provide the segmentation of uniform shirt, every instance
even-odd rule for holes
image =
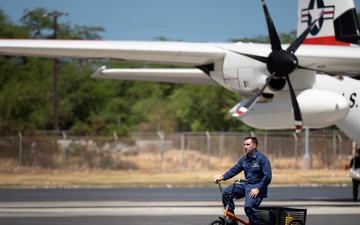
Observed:
[[[354,167],[356,169],[360,168],[360,157],[357,156],[357,157],[352,158],[350,163],[350,167],[353,168]],[[354,162],[355,160],[355,164]]]
[[[250,185],[254,188],[258,188],[264,197],[267,196],[267,188],[271,181],[272,177],[272,173],[270,163],[266,156],[265,156],[256,150],[255,151],[251,158],[246,153],[237,163],[237,164],[224,174],[224,180],[228,180],[243,171],[244,171],[245,177]]]

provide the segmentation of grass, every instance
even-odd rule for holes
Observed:
[[[221,171],[187,172],[160,172],[138,171],[119,171],[103,170],[81,171],[35,171],[30,170],[16,173],[1,173],[0,187],[4,188],[13,187],[42,187],[46,188],[53,187],[140,187],[175,187],[180,186],[184,187],[191,186],[214,186],[213,181],[214,177],[222,173]],[[341,170],[311,170],[307,171],[297,170],[273,170],[273,179],[271,185],[318,186],[351,185],[351,180],[347,175],[347,171]],[[236,179],[242,178],[240,174]]]
[[[16,162],[0,161],[0,188],[19,187],[130,187],[172,187],[181,186],[185,187],[192,186],[214,186],[213,181],[215,177],[224,173],[234,164],[234,159],[228,158],[221,159],[214,157],[208,157],[196,151],[188,151],[183,156],[183,168],[179,166],[180,150],[170,150],[165,153],[162,159],[158,155],[153,153],[142,153],[137,155],[129,156],[122,155],[119,159],[123,164],[132,165],[133,169],[114,170],[79,168],[71,170],[49,170],[29,168],[24,168],[21,172],[16,169]],[[315,169],[309,170],[301,170],[300,162],[295,163],[294,158],[269,158],[272,164],[273,172],[273,177],[271,185],[316,186],[338,186],[351,185],[351,180],[347,175],[349,171],[342,169],[318,169],[319,160],[314,157],[313,164]],[[243,178],[242,174],[235,177],[236,179]]]

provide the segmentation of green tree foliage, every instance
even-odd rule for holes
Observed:
[[[212,131],[229,130],[234,129],[234,120],[228,112],[229,108],[239,101],[239,96],[219,86],[186,85],[182,85],[177,89],[174,92],[169,98],[171,100],[169,104],[178,121],[178,126],[177,130],[206,131]]]
[[[270,41],[268,36],[261,35],[256,37],[250,38],[246,37],[239,39],[231,39],[228,41],[233,42],[245,42],[264,43],[269,43]],[[293,42],[296,38],[297,36],[297,32],[296,30],[292,30],[288,33],[279,33],[279,38],[282,44],[289,44]]]
[[[33,10],[28,9],[24,10],[24,14],[20,20],[25,28],[31,31],[32,35],[31,36],[35,38],[53,38],[54,30],[54,25],[53,16],[51,16],[52,11],[50,12],[44,8],[37,8]],[[69,21],[65,23],[57,23],[57,37],[61,39],[89,39],[87,40],[101,39],[101,35],[97,32],[105,31],[103,27],[92,27],[75,25],[72,28]],[[66,13],[58,12],[62,14],[57,18],[62,20],[66,18]]]
[[[34,10],[29,10],[27,9],[23,11],[24,15],[21,17],[20,22],[22,22],[23,26],[29,30],[31,31],[31,35],[32,37],[41,38],[45,38],[46,36],[47,35],[43,34],[44,30],[46,30],[50,33],[53,28],[53,23],[49,17],[44,17],[45,12],[47,11],[43,8],[37,8]]]
[[[0,37],[3,38],[23,38],[28,37],[28,30],[27,30],[22,27],[12,24],[7,15],[1,10],[0,11]]]
[[[53,82],[52,78],[53,70],[53,60],[46,58],[1,56],[0,59],[1,64],[0,89],[0,133],[13,133],[19,131],[43,130],[52,129]],[[96,113],[98,108],[104,106],[104,100],[107,96],[107,92],[106,83],[102,83],[94,79],[89,79],[89,74],[93,73],[93,61],[86,61],[63,59],[58,61],[59,93],[59,119],[61,129],[71,129],[78,121],[86,123],[90,114]],[[0,38],[52,38],[53,24],[50,18],[41,16],[47,11],[44,9],[38,8],[32,11],[26,10],[24,16],[20,19],[22,26],[12,24],[4,12],[0,10]],[[80,26],[70,27],[69,23],[63,24],[59,22],[58,29],[58,38],[86,39],[98,39],[102,37],[97,33],[104,28],[94,27],[84,27]]]

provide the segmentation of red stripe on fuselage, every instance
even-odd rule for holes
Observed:
[[[336,36],[326,36],[328,37],[312,38],[308,38],[304,40],[303,44],[307,44],[324,45],[331,45],[346,46],[350,46],[350,43],[342,42],[336,40],[335,37]]]

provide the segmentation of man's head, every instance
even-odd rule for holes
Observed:
[[[257,148],[258,144],[258,141],[256,137],[246,137],[244,141],[244,147],[245,151],[250,158],[254,153]]]
[[[357,151],[355,152],[356,156],[360,156],[360,148],[355,150]]]

